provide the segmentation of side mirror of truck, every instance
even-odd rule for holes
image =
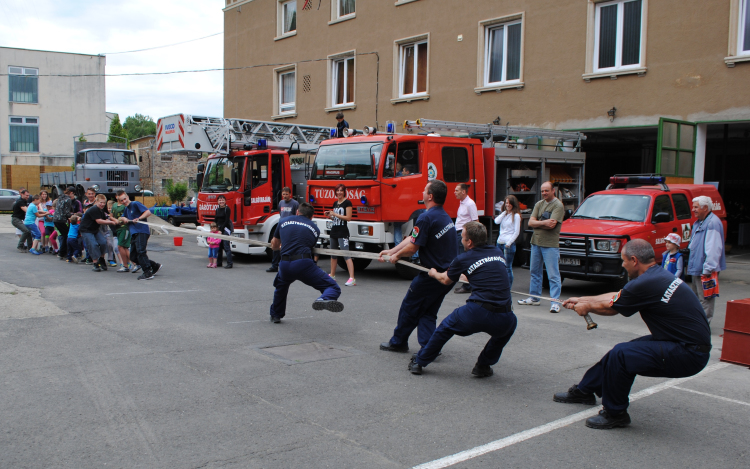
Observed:
[[[201,163],[197,165],[197,172],[200,173],[204,173],[205,169],[205,164],[203,163]]]
[[[660,212],[653,216],[652,223],[656,224],[660,223],[669,222],[670,220],[670,216],[668,213],[664,212]]]
[[[571,209],[567,209],[566,211],[565,209],[564,220],[564,221],[568,219],[572,216],[573,212]]]
[[[202,187],[204,175],[203,171],[196,174],[196,184],[199,191],[201,187]]]

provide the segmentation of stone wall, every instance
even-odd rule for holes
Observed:
[[[133,148],[137,155],[141,172],[141,183],[143,188],[154,191],[155,196],[167,196],[164,181],[170,179],[174,182],[184,182],[189,184],[188,197],[194,196],[194,192],[190,183],[194,183],[197,172],[197,165],[201,162],[205,163],[208,158],[204,156],[200,157],[193,153],[189,154],[185,153],[159,154],[154,155],[153,149],[145,143],[143,146]]]

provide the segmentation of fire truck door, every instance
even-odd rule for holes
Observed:
[[[248,207],[243,214],[243,221],[247,224],[253,224],[254,220],[266,214],[270,213],[271,201],[271,190],[269,182],[269,154],[266,153],[262,154],[257,154],[248,159],[246,175],[244,201],[244,206]]]
[[[651,216],[652,231],[655,241],[652,245],[654,245],[657,262],[661,262],[661,257],[665,249],[665,237],[672,232],[677,232],[675,218],[671,199],[668,195],[665,194],[655,197],[654,205]]]

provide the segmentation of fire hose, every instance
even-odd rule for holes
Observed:
[[[197,237],[211,237],[237,243],[247,244],[255,246],[270,248],[272,243],[213,233],[209,233],[198,231]],[[141,221],[139,222],[162,231],[166,234],[171,230],[187,234],[196,235],[196,230],[181,228],[170,226],[168,228],[163,225]],[[346,253],[348,257],[380,260],[380,255],[376,253],[350,251]],[[314,248],[312,253],[317,254],[339,256],[343,253],[339,250],[319,248]],[[407,266],[420,271],[429,272],[430,269],[410,262],[398,259],[397,263]],[[587,331],[598,327],[597,323],[593,321],[588,313],[583,316],[587,324]],[[552,302],[560,302],[560,300],[544,297],[540,297],[541,299]],[[511,293],[525,295],[526,293],[511,290]],[[459,279],[459,283],[469,283],[467,282]]]

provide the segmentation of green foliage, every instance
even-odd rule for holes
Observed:
[[[109,136],[107,142],[125,143],[124,138],[127,138],[127,134],[120,122],[119,115],[115,114],[111,122],[109,132]],[[124,137],[122,138],[113,138],[115,137]]]
[[[87,142],[87,140],[82,132],[81,131],[79,138],[78,136],[78,141],[81,142]]]
[[[188,190],[188,184],[185,182],[180,182],[174,183],[170,178],[167,183],[165,188],[167,192],[169,198],[172,203],[177,203],[182,201],[186,198]]]
[[[150,116],[145,116],[137,113],[133,116],[126,117],[123,127],[127,134],[127,136],[131,141],[144,136],[156,134],[156,124]]]

